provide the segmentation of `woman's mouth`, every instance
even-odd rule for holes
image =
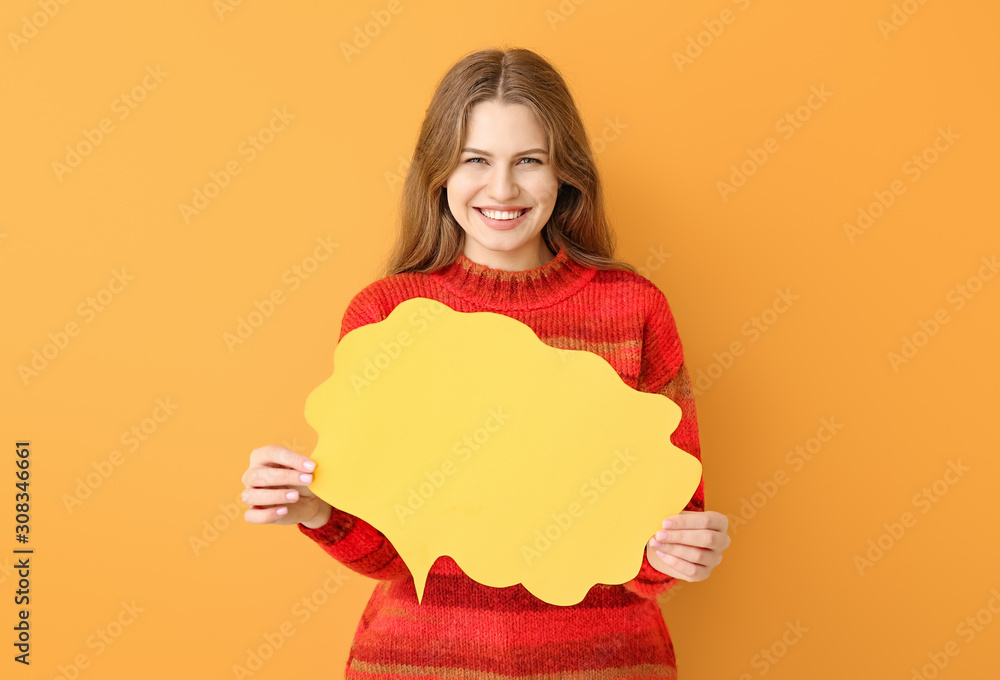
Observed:
[[[499,221],[515,219],[521,216],[530,209],[526,208],[516,211],[487,210],[477,207],[476,210],[490,219],[499,220]]]
[[[483,222],[492,229],[497,230],[507,230],[512,229],[523,222],[525,215],[529,212],[531,208],[526,208],[516,211],[490,210],[477,207],[475,208],[480,215]]]

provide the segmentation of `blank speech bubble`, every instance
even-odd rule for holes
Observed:
[[[438,301],[420,297],[400,302],[383,321],[359,327],[344,335],[335,349],[333,375],[309,393],[304,416],[320,437],[312,456],[318,464],[310,489],[326,502],[371,524],[389,539],[413,575],[419,603],[429,570],[438,556],[449,555],[471,579],[494,588],[521,584],[537,598],[562,607],[580,602],[595,583],[622,584],[638,575],[647,541],[661,527],[662,519],[683,509],[701,480],[702,462],[669,441],[681,418],[681,409],[666,396],[641,392],[628,386],[604,358],[589,351],[555,349],[542,342],[528,325],[494,312],[457,312]]]

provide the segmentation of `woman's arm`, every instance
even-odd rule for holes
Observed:
[[[643,335],[642,356],[637,390],[659,394],[668,398],[681,408],[681,419],[670,439],[675,446],[701,460],[700,444],[694,396],[691,381],[684,360],[683,351],[673,316],[664,294],[654,287]],[[643,597],[654,598],[670,589],[677,579],[653,567],[648,560],[646,546],[644,546],[642,564],[639,572],[635,578],[623,584],[627,589]],[[682,510],[704,512],[704,479],[702,476],[692,497]]]
[[[302,533],[317,542],[324,551],[357,573],[379,580],[393,580],[410,578],[411,574],[391,542],[379,531],[363,520],[336,508],[331,508],[331,515],[326,524],[314,529],[307,527],[301,523],[297,525]]]

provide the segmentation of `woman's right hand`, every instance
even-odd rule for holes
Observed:
[[[317,528],[327,523],[333,507],[314,494],[306,486],[312,483],[316,463],[311,458],[279,445],[268,445],[251,451],[249,466],[241,478],[246,488],[241,497],[244,503],[251,507],[243,514],[246,521],[259,524],[272,523],[281,525],[300,523],[310,528]]]

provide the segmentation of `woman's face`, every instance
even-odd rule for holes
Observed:
[[[540,232],[553,212],[559,184],[550,163],[545,132],[528,107],[520,104],[501,105],[495,102],[479,102],[472,107],[466,138],[458,165],[445,184],[450,210],[465,232],[464,254],[473,261],[494,268],[512,271],[530,269],[549,261],[554,255],[546,246]],[[482,209],[509,213],[488,217]],[[521,217],[510,219],[512,213],[522,213]]]

